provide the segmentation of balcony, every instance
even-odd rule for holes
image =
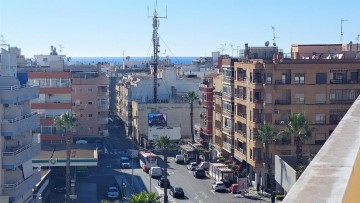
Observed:
[[[18,85],[14,86],[1,86],[0,89],[0,103],[3,104],[10,104],[17,103],[34,99],[39,97],[39,87],[37,86],[23,85]]]
[[[330,84],[358,84],[359,82],[359,80],[352,80],[336,79],[331,79],[330,82]]]
[[[222,148],[230,153],[233,153],[234,149],[234,147],[229,143],[223,142]]]
[[[108,111],[109,109],[109,105],[108,104],[106,105],[98,105],[98,110],[103,111]]]
[[[214,88],[215,87],[212,87],[206,84],[200,84],[199,86],[199,90],[202,92],[212,92]]]
[[[31,130],[35,129],[40,126],[40,115],[36,112],[31,112],[33,113],[23,115],[19,117],[11,119],[4,119],[2,122],[1,126],[1,130],[2,136],[15,136]]]
[[[22,147],[15,147],[5,150],[7,151],[2,152],[2,168],[5,169],[14,169],[21,165],[23,163],[33,158],[40,152],[41,148],[40,143],[31,143],[27,145]]]
[[[313,125],[325,125],[326,124],[326,120],[316,120],[311,123]]]
[[[40,182],[41,178],[41,175],[39,170],[34,170],[34,172],[31,176],[26,179],[22,178],[22,179],[14,183],[5,183],[1,186],[3,191],[3,196],[8,196],[10,197],[10,201],[15,202],[21,199],[22,195],[26,194],[32,191],[32,189],[36,184]]]
[[[354,99],[344,99],[330,100],[330,103],[333,104],[351,104],[355,101],[355,97]]]
[[[291,100],[286,100],[288,99],[284,100],[275,100],[275,104],[282,105],[290,105],[291,104]]]
[[[32,109],[71,109],[72,107],[71,100],[62,100],[64,101],[60,101],[44,102],[32,103],[31,106]]]

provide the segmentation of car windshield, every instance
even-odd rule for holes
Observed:
[[[129,162],[129,159],[126,157],[122,157],[121,160],[123,162]]]
[[[223,186],[225,184],[221,183],[217,183],[218,186]]]

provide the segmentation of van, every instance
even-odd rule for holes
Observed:
[[[199,166],[199,167],[204,169],[205,170],[209,170],[210,164],[209,162],[201,162]]]
[[[177,164],[183,164],[184,162],[184,156],[182,155],[176,155],[175,160]]]
[[[162,168],[158,167],[151,167],[149,171],[149,175],[153,178],[160,178],[162,175]]]

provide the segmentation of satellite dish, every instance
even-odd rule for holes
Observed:
[[[276,46],[276,43],[274,41],[273,46]]]
[[[266,41],[265,44],[266,47],[270,46],[269,45],[269,41]]]

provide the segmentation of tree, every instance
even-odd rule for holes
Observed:
[[[165,163],[163,175],[164,177],[164,203],[166,203],[168,202],[167,187],[168,187],[167,182],[167,160],[168,152],[172,147],[172,145],[169,137],[167,136],[161,136],[156,139],[156,147],[162,150],[164,157],[164,163]]]
[[[160,196],[156,196],[155,192],[142,192],[138,194],[134,194],[130,197],[126,198],[126,200],[130,203],[159,203],[161,198]]]
[[[265,124],[258,128],[254,133],[254,137],[256,141],[256,142],[260,142],[264,145],[265,149],[265,163],[267,167],[270,184],[270,188],[273,190],[274,190],[273,185],[274,187],[272,175],[272,170],[271,165],[272,167],[271,158],[271,157],[269,153],[269,142],[273,141],[276,137],[278,134],[278,132],[276,128],[272,124],[266,123]]]
[[[284,133],[286,134],[294,137],[294,140],[296,148],[297,168],[298,171],[300,168],[304,163],[303,155],[302,150],[302,145],[305,140],[310,137],[311,137],[312,130],[309,125],[309,123],[305,116],[304,112],[296,114],[292,113],[289,116],[289,123],[288,121],[286,128],[285,126]],[[300,173],[298,176],[302,175]]]
[[[56,127],[60,128],[62,133],[66,134],[66,198],[66,202],[69,203],[70,201],[70,178],[71,180],[70,171],[70,159],[72,138],[72,130],[74,126],[75,128],[76,123],[76,119],[69,114],[69,112],[67,112],[62,114],[58,117],[54,119],[54,123]]]
[[[187,101],[190,105],[190,125],[191,129],[192,143],[194,143],[194,131],[193,127],[194,129],[193,118],[193,105],[194,101],[198,100],[199,99],[197,94],[193,91],[189,91],[191,92],[188,92],[186,96],[184,97],[186,102]]]

